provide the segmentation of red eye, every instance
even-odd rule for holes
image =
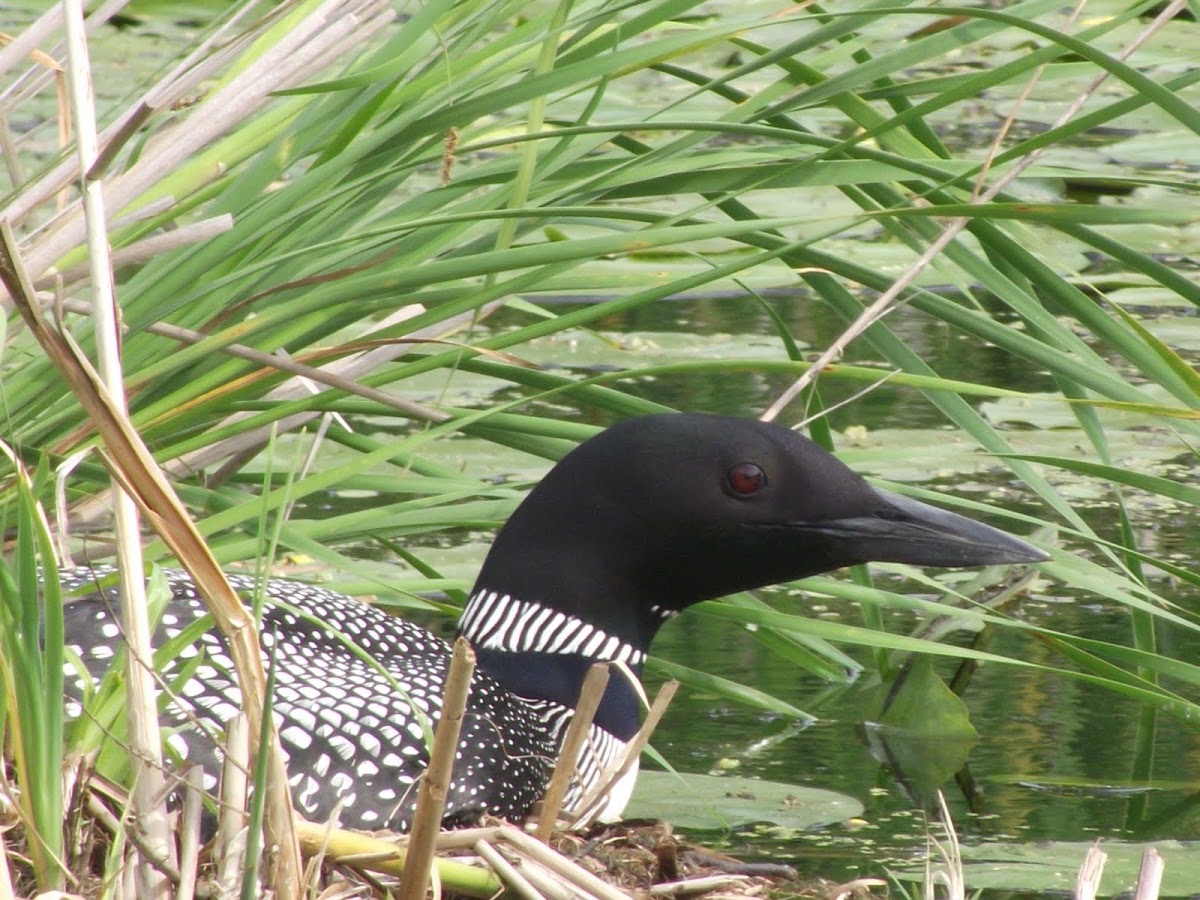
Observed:
[[[727,484],[735,496],[748,497],[756,494],[766,487],[768,480],[765,471],[755,463],[744,462],[736,464],[727,472]]]

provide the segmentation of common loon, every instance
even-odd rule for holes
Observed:
[[[949,567],[1042,561],[1047,554],[992,527],[873,487],[810,440],[772,423],[696,414],[663,414],[631,419],[610,427],[567,454],[525,498],[494,540],[457,627],[477,651],[477,663],[445,814],[448,826],[471,823],[485,813],[517,820],[541,797],[585,675],[595,661],[618,662],[629,677],[610,677],[564,808],[570,810],[639,728],[639,679],[651,640],[665,620],[703,600],[870,561]],[[261,633],[264,654],[275,653],[275,712],[297,811],[321,821],[338,809],[343,827],[407,831],[415,806],[414,782],[427,765],[426,728],[438,717],[450,652],[448,644],[423,629],[340,594],[292,581],[272,580],[266,584]],[[165,684],[199,653],[203,658],[164,712],[163,723],[177,729],[166,740],[180,756],[203,765],[206,787],[215,786],[219,757],[212,737],[241,705],[225,640],[211,628],[166,667]],[[65,636],[94,679],[101,676],[120,646],[113,570],[89,568],[63,574],[64,588],[84,594],[67,601]],[[156,645],[177,635],[207,612],[186,572],[165,573],[173,595],[157,627]],[[628,778],[605,812],[619,816],[633,783]],[[78,670],[67,664],[76,700],[84,686]],[[230,576],[235,590],[253,590],[253,577]]]

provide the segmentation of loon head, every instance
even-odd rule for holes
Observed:
[[[1040,561],[1049,558],[1041,550],[989,526],[874,487],[812,441],[785,428],[760,421],[696,414],[663,414],[630,419],[606,429],[567,454],[529,494],[497,536],[476,586],[575,616],[644,649],[664,618],[699,601],[870,561],[953,567]]]

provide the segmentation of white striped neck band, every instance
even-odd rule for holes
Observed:
[[[619,638],[593,626],[578,618],[539,604],[519,600],[495,591],[481,589],[471,597],[459,621],[458,632],[479,649],[515,652],[531,652],[582,656],[599,661],[616,661],[639,667],[644,662],[645,653]]]

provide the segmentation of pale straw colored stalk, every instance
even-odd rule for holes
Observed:
[[[151,660],[152,652],[143,570],[138,511],[132,499],[114,480],[112,494],[120,584],[119,594],[123,635],[127,645],[126,706],[133,778],[131,805],[151,858],[174,861],[175,853],[166,810],[162,752]],[[84,178],[83,203],[86,223],[92,288],[92,310],[100,376],[118,414],[127,415],[120,355],[120,336],[105,217],[103,186],[99,179]],[[63,0],[69,63],[67,73],[81,171],[90,172],[99,152],[82,0]],[[170,882],[139,853],[139,893],[146,897],[168,898],[172,892]]]

